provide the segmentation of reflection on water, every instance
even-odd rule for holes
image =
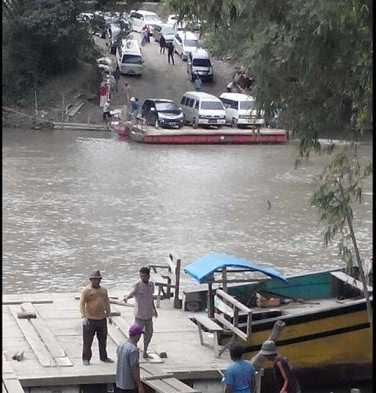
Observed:
[[[3,136],[3,293],[75,290],[85,284],[89,273],[98,267],[104,274],[103,286],[128,289],[136,278],[138,270],[143,264],[164,261],[170,251],[181,257],[184,264],[211,251],[225,252],[260,262],[274,265],[285,273],[301,272],[308,268],[316,270],[340,265],[335,246],[324,249],[317,211],[310,207],[309,201],[317,175],[321,172],[324,160],[310,160],[302,169],[294,170],[295,146],[158,146],[120,142],[108,134],[99,132],[4,130]],[[371,254],[372,218],[372,187],[370,178],[365,190],[363,205],[355,210],[355,225],[362,256]],[[364,157],[371,157],[371,147],[362,145],[361,151]],[[183,277],[183,283],[188,283],[190,279]],[[267,200],[272,203],[269,210]]]

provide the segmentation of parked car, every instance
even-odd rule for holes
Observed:
[[[130,16],[130,17],[132,21],[132,26],[133,30],[137,32],[141,32],[144,26],[146,25],[150,27],[151,34],[153,34],[154,27],[158,25],[160,27],[163,23],[157,14],[153,12],[149,11],[141,10],[137,10],[139,11],[131,11]]]
[[[174,44],[175,48],[175,52],[180,56],[181,56],[182,60],[187,60],[188,55],[189,53],[195,51],[198,47],[199,49],[199,42],[198,38],[194,33],[187,31],[178,31],[175,35]]]
[[[181,128],[184,123],[184,115],[182,109],[173,101],[165,99],[154,98],[150,98],[145,100],[141,110],[141,115],[146,121],[147,125],[153,125],[157,127],[161,126],[170,127],[174,127]]]
[[[117,66],[121,74],[142,75],[144,68],[144,60],[137,40],[133,39],[123,39],[120,46],[117,47],[116,52],[116,56]]]
[[[161,26],[155,26],[154,29],[154,38],[156,42],[160,41],[161,36],[163,36],[167,44],[174,41],[175,34],[175,30],[173,26],[171,25],[165,24]]]
[[[255,127],[259,127],[265,124],[264,115],[264,111],[258,111],[256,107],[256,102],[254,98],[245,94],[235,93],[222,93],[219,98],[222,101],[225,108],[226,116],[226,123],[230,124],[234,127],[251,126]]]
[[[126,20],[122,18],[115,21],[117,22],[112,22],[108,25],[107,30],[107,36],[109,37],[111,48],[110,50],[111,54],[116,54],[116,49],[120,44],[121,46],[121,40],[127,37],[131,30],[131,22]]]
[[[203,92],[191,91],[187,91],[183,96],[180,103],[183,110],[186,122],[193,125],[194,129],[200,125],[215,126],[220,127],[225,124],[225,110],[221,100],[214,96]]]
[[[189,53],[187,61],[188,62],[187,66],[188,74],[190,74],[192,82],[194,80],[196,75],[198,74],[202,80],[213,81],[214,77],[214,71],[213,66],[210,60],[208,52],[204,49],[200,48],[195,51]]]
[[[167,24],[172,25],[174,25],[178,20],[178,15],[172,14],[168,16],[167,20]]]

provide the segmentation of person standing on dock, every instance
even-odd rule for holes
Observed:
[[[140,378],[139,357],[139,351],[137,347],[137,344],[143,332],[143,328],[141,326],[134,323],[129,327],[128,334],[128,341],[120,345],[117,349],[117,359],[115,393],[144,393],[144,388]]]
[[[135,313],[135,323],[136,323],[145,329],[144,336],[144,347],[143,358],[149,358],[147,350],[153,334],[153,317],[157,317],[158,315],[154,302],[154,283],[150,281],[150,269],[147,267],[142,267],[139,272],[140,276],[140,281],[137,282],[129,294],[124,297],[125,304],[130,298],[134,297],[136,302]]]
[[[244,352],[243,347],[237,344],[233,344],[230,348],[230,356],[233,363],[228,366],[224,373],[223,383],[225,384],[225,393],[255,393],[255,369],[251,363],[242,359],[243,354]]]
[[[266,340],[262,345],[260,353],[262,355],[268,360],[273,361],[273,380],[275,387],[275,391],[279,393],[301,393],[301,389],[297,379],[293,371],[290,366],[287,358],[279,355],[277,351],[275,342],[271,340]]]
[[[102,278],[99,270],[95,270],[90,276],[90,284],[82,290],[80,298],[80,310],[82,319],[83,333],[83,344],[82,359],[84,365],[89,365],[92,356],[92,352],[91,348],[95,333],[98,339],[100,360],[109,363],[113,363],[113,360],[108,357],[106,349],[107,333],[107,318],[109,318],[109,322],[112,323],[110,316],[110,304],[107,290],[99,285]]]

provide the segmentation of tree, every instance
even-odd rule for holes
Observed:
[[[182,16],[198,15],[205,20],[206,42],[214,54],[231,56],[256,75],[256,86],[252,92],[259,107],[269,114],[281,112],[285,119],[284,126],[295,133],[300,142],[297,164],[301,163],[303,158],[308,158],[312,150],[320,151],[319,135],[328,132],[335,132],[356,141],[363,132],[371,128],[372,118],[372,63],[373,43],[372,39],[373,5],[371,0],[341,0],[335,1],[313,0],[209,0],[205,2],[194,0],[166,0],[167,4]],[[314,194],[312,204],[319,209],[321,220],[327,224],[324,240],[327,245],[337,233],[341,233],[340,252],[347,265],[352,264],[355,256],[363,283],[364,275],[362,264],[353,229],[351,206],[356,200],[360,201],[362,180],[371,173],[371,165],[362,166],[354,148],[337,155],[324,171],[318,191]],[[371,306],[367,298],[369,319]],[[350,238],[352,249],[346,243]],[[368,292],[365,286],[364,291],[368,299]]]
[[[84,24],[78,22],[77,18],[82,8],[82,1],[66,0],[55,1],[51,0],[15,0],[7,2],[6,11],[3,17],[3,51],[4,55],[3,78],[4,90],[9,94],[16,97],[24,95],[27,91],[41,83],[49,76],[65,72],[76,66],[78,61],[90,53],[92,46],[91,39]]]
[[[332,242],[338,234],[340,238],[338,245],[340,254],[346,263],[348,272],[351,273],[355,264],[359,269],[360,278],[363,284],[364,294],[367,301],[367,310],[369,320],[372,326],[372,308],[369,293],[367,287],[368,283],[365,274],[362,261],[356,239],[353,226],[353,213],[352,204],[355,202],[361,202],[362,189],[362,181],[372,173],[372,168],[370,164],[360,164],[356,148],[352,147],[347,152],[344,150],[336,154],[334,158],[326,168],[321,177],[318,188],[315,192],[312,198],[312,205],[318,208],[320,215],[320,220],[326,223],[326,227],[324,231],[324,236],[325,246]]]

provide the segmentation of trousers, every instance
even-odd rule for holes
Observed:
[[[170,65],[170,58],[173,65],[174,63],[174,58],[173,54],[168,53],[168,62]]]
[[[82,360],[90,360],[92,356],[92,352],[91,348],[95,334],[96,334],[99,346],[99,350],[100,360],[104,360],[107,359],[106,343],[107,339],[107,321],[105,317],[104,319],[100,320],[88,319],[86,324],[83,325],[83,343]]]
[[[147,353],[147,349],[151,340],[153,333],[153,322],[152,318],[147,320],[143,319],[135,318],[135,322],[143,328],[144,328],[144,339],[143,337],[144,343],[144,353]]]

